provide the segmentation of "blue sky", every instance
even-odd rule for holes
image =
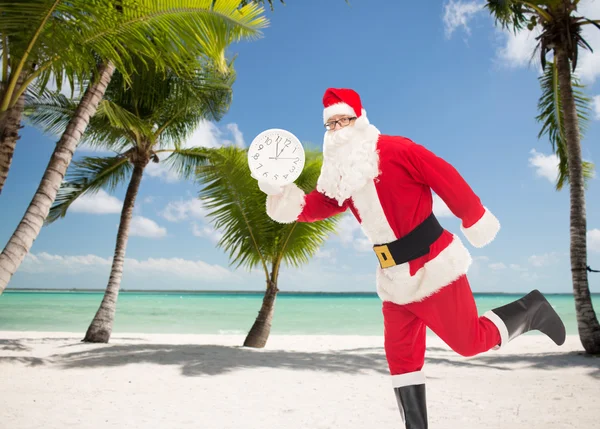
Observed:
[[[540,126],[535,120],[539,91],[537,62],[528,63],[533,38],[526,33],[514,36],[497,29],[480,2],[433,1],[411,2],[353,0],[350,7],[341,0],[288,0],[285,6],[277,4],[261,40],[232,45],[231,54],[237,54],[233,104],[222,122],[202,124],[187,144],[214,146],[224,144],[249,145],[255,135],[268,128],[284,128],[296,134],[306,145],[320,147],[323,135],[321,98],[326,87],[351,87],[360,93],[369,118],[383,133],[406,136],[424,145],[454,165],[501,222],[502,229],[494,242],[481,250],[468,246],[474,259],[469,278],[475,292],[523,292],[536,287],[545,292],[570,292],[569,249],[569,190],[554,191],[555,163],[548,140],[536,138]],[[225,254],[214,246],[220,234],[211,227],[193,184],[181,182],[159,166],[148,170],[141,186],[128,247],[122,287],[126,289],[189,289],[264,290],[264,274],[231,269]],[[42,230],[28,257],[10,283],[10,288],[105,288],[108,279],[124,188],[111,195],[101,193],[77,203],[65,218]],[[301,269],[283,268],[278,286],[284,291],[375,291],[374,269],[377,263],[354,219],[348,216],[315,258]],[[27,125],[22,131],[9,178],[2,195],[1,241],[5,244],[21,218],[41,178],[56,140]],[[583,144],[583,158],[599,164],[600,112],[600,54],[581,53],[578,72],[595,104],[590,127]],[[590,182],[587,194],[589,265],[600,268],[600,184],[597,176]],[[460,222],[441,205],[435,207],[443,225],[467,242],[459,229]],[[581,11],[594,19],[600,18],[600,1],[583,0]],[[591,291],[600,293],[600,274],[590,274]],[[591,32],[588,40],[600,53],[600,31]],[[75,157],[94,154],[82,148]]]

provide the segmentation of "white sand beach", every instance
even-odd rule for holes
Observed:
[[[82,333],[0,332],[0,429],[106,428],[303,429],[363,428],[391,429],[403,428],[392,391],[380,337],[358,336],[272,336],[264,350],[241,348],[243,336],[114,334],[110,344],[82,344]],[[429,338],[425,370],[428,378],[429,425],[430,429],[600,428],[600,358],[582,356],[578,336],[569,336],[564,347],[556,347],[547,337],[526,335],[510,343],[506,350],[489,352],[467,359],[454,353],[437,337]]]

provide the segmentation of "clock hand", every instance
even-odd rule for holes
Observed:
[[[299,157],[269,157],[269,159],[296,159]]]

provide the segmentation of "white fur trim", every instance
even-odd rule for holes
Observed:
[[[266,201],[266,213],[275,221],[281,223],[291,223],[297,220],[303,209],[305,202],[305,192],[292,183],[285,186],[282,193],[275,195],[268,195]]]
[[[470,254],[458,236],[453,234],[453,241],[433,259],[424,264],[413,276],[410,275],[409,262],[383,269],[377,264],[377,292],[380,298],[385,301],[390,301],[400,305],[411,302],[420,301],[453,282],[466,272],[473,261]]]
[[[343,102],[340,102],[324,108],[323,115],[323,122],[326,123],[328,119],[335,115],[339,115],[343,114],[353,116],[357,115],[353,108],[349,105]]]
[[[426,380],[425,373],[421,371],[412,372],[403,374],[391,375],[392,384],[393,388],[397,388],[401,387],[414,385],[425,384]]]
[[[358,213],[361,220],[361,228],[372,244],[379,244],[391,242],[397,239],[395,234],[388,222],[386,216],[379,200],[375,184],[373,180],[369,180],[363,188],[352,194],[352,202]]]
[[[489,244],[496,236],[500,228],[500,224],[498,220],[486,207],[483,215],[476,223],[466,229],[461,225],[461,230],[472,245],[479,248]]]
[[[453,240],[437,257],[427,263],[412,276],[410,274],[409,262],[383,269],[378,264],[376,270],[376,286],[379,297],[385,301],[390,301],[400,305],[421,300],[431,295],[443,287],[451,283],[467,272],[472,260],[470,253],[463,244],[459,237],[453,234]],[[390,242],[397,238],[388,222],[378,197],[374,182],[370,181],[366,186],[352,195],[352,200],[361,220],[361,228],[372,244],[378,244]]]
[[[508,343],[509,339],[509,335],[508,330],[502,319],[491,310],[486,312],[483,316],[490,320],[498,329],[500,334],[501,340],[501,344],[497,345],[492,348],[493,350],[497,350],[504,347]]]

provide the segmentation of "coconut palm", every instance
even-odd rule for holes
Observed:
[[[264,210],[265,194],[258,188],[256,180],[251,177],[247,162],[247,150],[233,147],[210,150],[207,163],[198,167],[197,174],[199,183],[203,185],[199,194],[209,211],[208,216],[212,221],[216,229],[223,232],[223,236],[217,245],[229,254],[231,265],[252,269],[258,266],[265,276],[266,288],[261,307],[254,323],[244,341],[244,346],[261,348],[266,345],[270,332],[278,290],[278,278],[284,262],[289,266],[299,267],[310,259],[322,245],[330,233],[334,232],[339,216],[313,223],[303,223],[281,224],[270,219]],[[307,152],[305,168],[295,183],[306,192],[314,189],[320,172],[321,160],[317,153]]]
[[[40,184],[21,222],[0,255],[0,292],[1,294],[27,254],[40,231],[66,172],[78,143],[96,109],[116,68],[127,82],[136,68],[137,58],[145,62],[151,61],[160,71],[168,69],[183,76],[193,76],[199,62],[211,60],[219,71],[226,73],[228,68],[224,50],[233,42],[258,36],[267,22],[262,15],[263,9],[253,4],[240,8],[240,0],[107,0],[90,2],[82,0],[37,0],[11,4],[13,14],[7,14],[4,3],[0,3],[0,27],[4,38],[5,26],[16,33],[19,24],[28,20],[27,9],[36,10],[51,3],[53,10],[47,22],[56,15],[64,17],[54,25],[43,45],[56,45],[83,69],[82,76],[92,75],[89,79],[76,79],[80,70],[70,63],[54,68],[55,55],[49,57],[35,67],[43,72],[29,76],[18,91],[9,82],[5,92],[4,105],[10,92],[12,102],[20,98],[27,82],[37,81],[42,90],[51,70],[55,76],[61,76],[61,72],[74,76],[73,81],[87,81],[87,87],[74,114],[57,144]],[[47,33],[41,23],[27,46],[35,47],[37,42],[42,43],[41,36]],[[71,24],[71,30],[80,34],[79,39],[62,32],[63,24]],[[17,66],[10,71],[15,76],[21,73]],[[31,60],[24,57],[19,64],[27,65]],[[96,67],[85,73],[93,60]],[[35,61],[45,57],[40,54]]]
[[[557,188],[561,188],[564,182],[568,180],[570,193],[570,257],[573,289],[580,339],[586,352],[595,354],[600,353],[600,326],[592,305],[587,276],[587,258],[585,196],[585,171],[590,170],[591,165],[582,162],[581,147],[581,120],[585,121],[586,101],[573,78],[572,72],[576,69],[579,49],[592,49],[582,35],[582,26],[591,25],[600,29],[599,20],[591,20],[578,14],[577,9],[579,0],[542,0],[532,1],[510,0],[488,0],[486,6],[499,24],[516,32],[526,27],[531,31],[537,28],[541,30],[536,47],[545,73],[541,80],[543,93],[540,102],[540,115],[537,119],[544,123],[540,135],[547,134],[560,161]],[[546,58],[549,53],[553,53],[553,61],[548,64]]]
[[[131,76],[129,84],[123,75],[116,72],[104,96],[82,139],[94,146],[115,151],[117,155],[105,157],[84,157],[72,164],[47,219],[48,224],[64,216],[73,202],[81,196],[92,194],[101,189],[112,191],[119,185],[128,184],[120,219],[111,271],[104,297],[83,341],[90,342],[108,342],[111,335],[128,239],[129,229],[136,198],[145,169],[150,162],[163,162],[186,178],[192,177],[195,167],[205,159],[203,147],[185,147],[181,146],[202,119],[219,120],[229,108],[233,75],[224,75],[208,67],[198,72],[195,79],[181,78],[175,73],[164,73],[150,69]],[[60,94],[53,93],[27,104],[25,112],[28,120],[50,132],[64,127],[77,107],[77,101],[73,101]]]
[[[149,55],[160,65],[183,68],[198,52],[211,56],[223,65],[223,51],[228,42],[228,37],[217,37],[217,30],[223,36],[233,29],[237,33],[253,34],[256,29],[252,21],[253,12],[243,19],[237,10],[240,2],[233,0],[214,2],[210,0],[96,0],[30,0],[0,2],[0,47],[2,51],[2,77],[0,89],[0,193],[7,177],[17,139],[24,94],[33,81],[41,82],[44,88],[51,76],[56,77],[59,90],[65,77],[72,86],[85,82],[95,68],[98,58],[109,61],[124,73],[131,63],[131,53]]]

